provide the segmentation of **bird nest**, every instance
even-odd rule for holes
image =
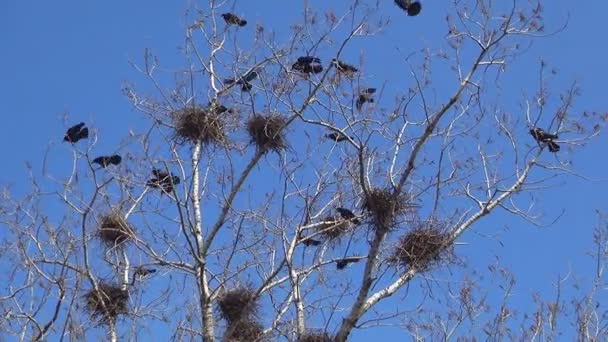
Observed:
[[[98,286],[98,290],[92,289],[87,292],[84,297],[86,301],[86,307],[94,318],[105,324],[116,321],[118,315],[125,314],[128,312],[128,306],[129,294],[127,290],[117,286],[105,283],[100,283]]]
[[[224,334],[223,341],[228,342],[255,342],[262,341],[263,332],[263,328],[261,324],[255,321],[246,319],[244,320],[239,320],[228,325]]]
[[[335,240],[337,239],[350,230],[351,226],[349,221],[332,216],[328,216],[317,226],[316,227],[318,232],[327,240]]]
[[[265,151],[271,150],[278,151],[284,149],[286,145],[284,134],[284,128],[286,124],[286,119],[282,116],[278,114],[271,114],[267,115],[255,115],[251,117],[248,123],[248,132],[252,142],[259,148]]]
[[[375,188],[376,189],[370,189],[369,192],[363,201],[363,209],[367,211],[374,219],[373,221],[377,229],[382,230],[389,230],[395,225],[396,217],[406,212],[407,209],[410,208],[408,196],[402,193],[395,195],[392,190]]]
[[[181,144],[188,142],[201,142],[205,144],[220,144],[225,143],[226,139],[225,127],[226,125],[223,119],[220,111],[196,107],[187,107],[172,113],[175,129],[175,141]]]
[[[217,304],[221,317],[230,323],[249,319],[256,316],[260,307],[258,306],[256,291],[249,287],[242,286],[231,290],[226,291],[220,294],[217,301]]]
[[[306,332],[298,338],[297,342],[333,342],[333,340],[329,335],[327,332],[319,331],[309,331],[307,332]]]
[[[101,217],[101,221],[97,233],[98,238],[111,247],[121,244],[131,239],[135,236],[133,228],[129,225],[121,214],[117,212],[112,212]]]
[[[437,264],[451,254],[449,247],[451,245],[450,236],[443,227],[437,223],[432,223],[425,225],[421,225],[409,232],[401,238],[389,260],[390,263],[397,266],[401,266],[409,268],[415,268],[420,271],[426,270],[432,266]]]

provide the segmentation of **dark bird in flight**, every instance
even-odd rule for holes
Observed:
[[[226,23],[230,25],[237,25],[242,27],[246,25],[247,21],[238,17],[238,16],[232,13],[223,13],[222,16]]]
[[[540,128],[537,127],[529,130],[530,133],[537,142],[542,143],[547,143],[549,151],[555,153],[559,151],[561,147],[553,140],[558,139],[558,135],[549,133]]]
[[[421,10],[421,4],[419,1],[405,0],[395,0],[396,5],[402,9],[407,12],[408,16],[415,16],[419,14]]]
[[[88,134],[89,132],[87,127],[85,127],[85,123],[81,121],[81,123],[75,125],[71,127],[67,130],[63,140],[71,143],[75,143],[80,140],[88,138]]]
[[[297,61],[292,65],[292,69],[302,73],[308,74],[313,73],[317,74],[323,72],[323,66],[320,64],[321,62],[320,58],[312,56],[302,56],[297,59]]]
[[[361,260],[361,258],[353,257],[348,257],[336,261],[336,267],[338,270],[342,270],[343,269],[350,263],[355,263]]]
[[[376,88],[366,88],[359,93],[356,104],[357,109],[360,111],[362,110],[363,104],[367,102],[371,103],[375,102],[373,97],[376,91]]]
[[[352,211],[346,208],[341,207],[337,208],[336,209],[343,219],[351,221],[356,224],[360,224],[361,223],[360,221]]]
[[[325,135],[325,137],[332,140],[336,142],[340,142],[348,140],[348,137],[345,135],[339,132],[333,132]]]
[[[110,165],[118,165],[121,163],[122,159],[120,155],[114,155],[110,156],[101,156],[96,158],[91,162],[98,164],[102,167],[104,168]]]
[[[258,73],[255,69],[248,72],[244,75],[237,79],[225,79],[224,82],[226,85],[230,85],[234,83],[241,85],[241,89],[246,92],[250,91],[252,88],[251,81],[258,77]]]
[[[304,237],[301,231],[298,237],[301,241],[300,242],[306,246],[319,246],[321,243],[321,241],[310,238],[304,238]]]
[[[332,63],[336,68],[339,72],[346,74],[351,75],[359,71],[357,68],[351,65],[336,59],[332,59]]]
[[[134,271],[131,285],[134,285],[137,277],[144,277],[156,272],[156,269],[149,268],[145,268],[141,266],[138,266]]]
[[[152,172],[154,177],[147,181],[146,185],[150,187],[157,188],[161,188],[164,192],[169,193],[173,192],[174,186],[180,183],[180,178],[167,172],[162,171],[157,169],[153,169]]]

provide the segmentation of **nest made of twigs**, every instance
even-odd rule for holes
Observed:
[[[373,219],[374,225],[378,230],[390,230],[395,224],[396,218],[400,215],[404,213],[407,209],[412,207],[409,202],[408,196],[402,193],[395,196],[391,189],[374,188],[369,190],[368,195],[364,197],[362,208],[368,212]]]
[[[224,334],[223,341],[228,342],[257,342],[262,341],[263,329],[262,325],[258,322],[251,320],[245,319],[233,322],[228,325]]]
[[[101,217],[101,221],[97,233],[98,238],[108,245],[113,246],[126,242],[134,237],[134,229],[129,225],[121,214],[117,212],[112,212]]]
[[[286,146],[284,130],[284,127],[286,123],[286,119],[282,115],[274,113],[276,114],[260,115],[255,115],[249,119],[247,126],[251,141],[253,143],[259,148],[265,151],[271,150],[278,151],[284,149]]]
[[[451,243],[450,236],[440,224],[431,222],[432,223],[422,224],[402,236],[389,259],[391,264],[408,268],[415,268],[420,271],[426,270],[433,265],[439,263],[443,258],[449,254]]]
[[[119,314],[126,314],[128,311],[128,306],[129,294],[127,290],[117,286],[106,283],[100,283],[98,286],[98,290],[92,289],[87,292],[84,297],[86,301],[86,307],[90,312],[92,316],[104,323],[116,322],[115,321]]]
[[[327,240],[335,240],[341,237],[351,229],[351,225],[349,221],[335,216],[327,216],[316,228],[319,233]]]
[[[217,304],[221,317],[225,319],[229,323],[241,320],[248,320],[257,315],[259,309],[259,305],[257,301],[256,291],[250,287],[242,286],[229,290],[225,291],[218,296]]]
[[[321,331],[309,331],[307,332],[306,332],[298,338],[297,342],[333,342],[333,340],[329,335],[327,332]]]
[[[196,107],[187,107],[172,113],[175,129],[175,140],[179,143],[184,143],[188,141],[194,143],[199,141],[205,144],[221,144],[226,142],[226,136],[225,129],[226,125],[221,111],[215,110],[211,108],[204,108]]]

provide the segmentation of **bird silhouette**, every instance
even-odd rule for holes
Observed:
[[[104,168],[110,165],[118,165],[122,162],[122,157],[119,155],[113,155],[109,156],[102,156],[95,158],[92,162],[100,165],[100,166]]]
[[[319,246],[321,243],[321,241],[310,238],[305,238],[301,231],[298,236],[298,238],[302,244],[303,244],[308,247],[309,246]]]
[[[357,99],[356,106],[359,111],[361,111],[364,103],[368,102],[373,104],[374,100],[373,95],[375,94],[376,90],[376,88],[366,88],[361,91]]]
[[[354,257],[348,257],[336,261],[336,267],[338,270],[342,270],[343,269],[350,263],[355,263],[360,261],[361,259],[362,258]]]
[[[553,140],[558,139],[558,135],[549,133],[540,128],[536,127],[529,131],[532,136],[537,142],[542,143],[546,143],[550,152],[556,153],[560,150],[560,146]]]
[[[89,132],[87,127],[85,127],[85,122],[81,122],[71,127],[67,130],[63,140],[71,143],[75,143],[80,140],[88,138],[88,136]]]
[[[320,58],[313,56],[302,56],[297,59],[297,61],[292,65],[292,69],[301,73],[308,74],[313,73],[317,74],[323,72],[323,66],[320,64],[321,62]]]
[[[333,140],[336,142],[340,142],[348,140],[348,137],[342,133],[340,132],[333,132],[325,135],[326,138]]]
[[[174,186],[180,183],[180,178],[167,172],[162,171],[157,169],[153,169],[152,171],[154,178],[149,179],[146,184],[147,186],[155,188],[161,188],[164,192],[169,193],[173,192]]]
[[[341,207],[335,208],[343,219],[351,221],[356,224],[360,224],[360,221],[352,211],[346,208]]]
[[[405,11],[408,15],[409,16],[414,16],[418,15],[421,11],[421,4],[419,1],[405,0],[395,0],[396,5]]]
[[[351,65],[341,61],[337,59],[332,59],[332,63],[336,68],[339,72],[350,75],[355,73],[359,71],[357,68]]]
[[[238,17],[238,16],[232,13],[223,13],[222,16],[226,23],[230,25],[237,25],[242,27],[246,25],[247,21]]]
[[[252,86],[250,82],[252,81],[259,76],[257,69],[253,69],[248,72],[244,75],[235,80],[236,79],[225,79],[224,82],[226,85],[230,85],[234,83],[241,85],[241,90],[247,92],[251,90]]]

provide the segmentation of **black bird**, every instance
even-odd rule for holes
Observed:
[[[333,140],[336,142],[340,142],[348,140],[348,137],[345,135],[339,132],[333,132],[325,135],[326,138]]]
[[[81,123],[75,125],[71,127],[67,130],[63,140],[71,143],[75,143],[80,140],[88,138],[88,134],[89,132],[87,127],[85,127],[85,123],[83,122],[79,122]]]
[[[338,71],[347,74],[353,74],[359,71],[356,67],[353,66],[341,61],[336,59],[332,59],[332,63],[336,68]]]
[[[371,103],[375,102],[373,96],[376,91],[376,88],[367,88],[363,90],[359,93],[359,95],[356,104],[357,109],[360,111],[362,110],[363,104],[367,102]]]
[[[306,64],[314,64],[312,63],[320,64],[321,62],[320,58],[313,56],[302,56],[297,59],[297,63]]]
[[[161,188],[164,192],[169,193],[173,192],[174,186],[180,183],[180,178],[167,172],[162,171],[157,169],[153,169],[152,172],[155,177],[147,181],[146,185],[152,187],[157,188]]]
[[[230,25],[237,25],[242,27],[246,25],[247,21],[238,17],[238,16],[232,13],[223,13],[222,16],[226,23]]]
[[[302,56],[297,59],[297,61],[292,65],[292,69],[302,73],[308,74],[313,73],[317,74],[323,72],[323,66],[320,64],[321,62],[320,58],[312,56]]]
[[[530,133],[537,142],[542,143],[546,143],[550,152],[556,153],[560,150],[560,146],[553,139],[558,139],[558,135],[549,133],[540,128],[537,127],[529,130]]]
[[[419,1],[405,0],[395,0],[396,5],[402,9],[407,12],[408,16],[415,16],[419,14],[421,10],[421,4]]]
[[[121,163],[122,159],[120,155],[114,155],[110,156],[101,156],[96,158],[91,162],[98,164],[102,167],[104,168],[110,165],[118,165]]]
[[[298,237],[301,241],[300,242],[306,246],[319,246],[321,243],[321,241],[310,238],[304,238],[304,237],[301,231]]]
[[[338,207],[340,208],[336,208],[336,209],[343,219],[351,221],[356,224],[360,224],[360,221],[352,211],[346,208]]]
[[[560,151],[560,146],[552,140],[550,140],[547,142],[549,151],[555,153]]]
[[[350,263],[355,263],[362,259],[358,258],[348,258],[348,257],[336,261],[336,267],[338,270],[342,270],[343,269]]]
[[[134,271],[131,285],[134,285],[137,277],[144,277],[156,272],[156,269],[149,268],[145,268],[141,266],[138,266]]]
[[[230,85],[234,83],[241,85],[241,89],[246,92],[251,90],[252,88],[251,81],[258,77],[258,72],[255,70],[251,70],[236,80],[234,79],[225,79],[224,82],[226,85]]]

